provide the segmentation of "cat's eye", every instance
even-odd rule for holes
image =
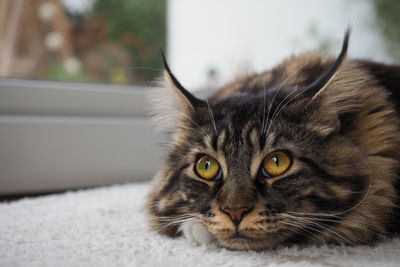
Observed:
[[[271,153],[265,157],[263,164],[263,170],[267,175],[268,176],[277,176],[282,174],[287,170],[288,170],[291,164],[291,157],[286,153],[281,151],[277,151]]]
[[[203,155],[205,156],[200,157],[196,164],[195,169],[198,176],[207,180],[210,180],[214,178],[217,178],[220,174],[221,173],[219,164],[216,159],[208,155]]]

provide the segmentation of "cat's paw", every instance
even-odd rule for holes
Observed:
[[[204,225],[200,222],[185,222],[180,225],[180,230],[187,239],[192,243],[203,245],[212,243],[214,239],[213,237],[208,231]]]

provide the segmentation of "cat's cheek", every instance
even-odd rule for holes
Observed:
[[[200,222],[185,222],[180,225],[179,230],[183,233],[184,237],[188,239],[190,243],[204,245],[212,243],[214,240],[213,236],[209,233],[206,227]]]

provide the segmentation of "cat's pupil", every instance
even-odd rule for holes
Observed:
[[[205,165],[205,170],[208,170],[208,168],[210,165],[210,161],[208,160],[206,160]]]
[[[274,156],[272,159],[272,161],[277,165],[275,166],[279,166],[279,161],[277,156]]]

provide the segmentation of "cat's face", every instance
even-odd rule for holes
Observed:
[[[196,99],[183,89],[170,72],[168,78],[175,91],[175,103],[178,108],[177,124],[169,153],[155,180],[148,204],[154,228],[163,233],[175,235],[181,223],[189,221],[200,221],[221,244],[231,249],[253,249],[257,250],[314,239],[323,242],[327,240],[348,243],[349,231],[359,228],[366,229],[364,222],[355,223],[350,214],[362,203],[371,185],[371,169],[360,148],[346,133],[352,131],[353,125],[348,125],[350,120],[355,121],[348,106],[342,104],[349,113],[344,117],[337,105],[339,99],[328,93],[321,94],[329,82],[330,88],[342,85],[326,76],[326,69],[332,66],[330,76],[336,73],[343,59],[339,57],[335,62],[329,59],[325,62],[313,61],[304,68],[296,66],[296,78],[292,77],[294,72],[281,69],[250,77],[237,84],[232,84],[212,97],[207,102]],[[314,80],[312,84],[315,88],[308,86]]]
[[[191,118],[184,129],[178,130],[172,149],[163,166],[162,179],[165,184],[158,197],[158,213],[162,216],[185,214],[191,214],[201,220],[211,234],[227,247],[238,249],[258,249],[275,246],[288,240],[302,238],[301,233],[320,231],[317,219],[329,220],[329,224],[336,224],[345,211],[353,207],[362,197],[368,184],[368,168],[358,149],[347,140],[334,136],[327,138],[312,127],[313,119],[296,116],[287,110],[283,110],[279,115],[275,106],[270,112],[272,116],[262,119],[263,101],[252,99],[248,105],[241,103],[235,104],[223,101],[210,106],[213,112],[216,129],[207,109]],[[304,117],[320,116],[311,112]],[[250,96],[240,95],[241,100]],[[318,213],[333,216],[317,216]]]

